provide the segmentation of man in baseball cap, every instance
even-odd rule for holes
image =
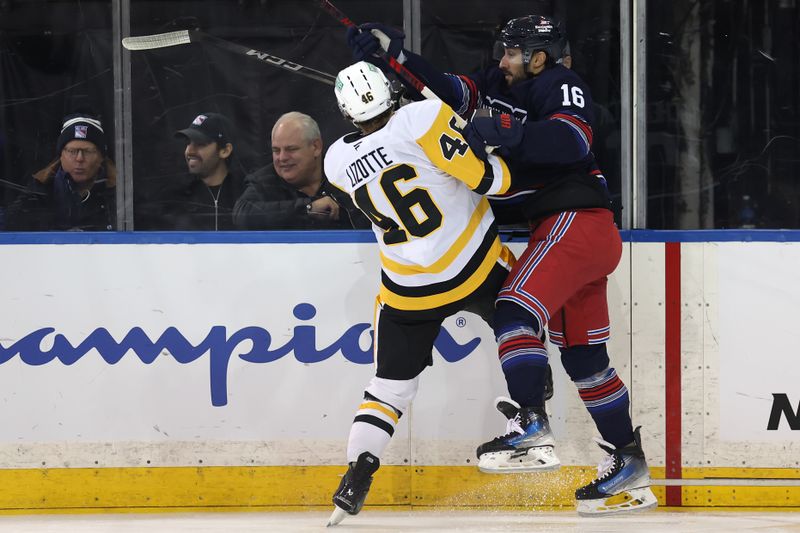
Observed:
[[[232,128],[230,123],[226,117],[217,113],[203,113],[196,116],[192,122],[187,128],[180,130],[175,133],[176,138],[184,137],[191,141],[199,143],[217,142],[222,147],[231,142],[232,134]]]
[[[185,140],[184,157],[186,161],[190,180],[186,187],[174,192],[165,211],[166,227],[162,229],[185,230],[233,230],[232,215],[233,205],[242,192],[243,185],[241,176],[231,172],[230,164],[234,149],[232,141],[233,135],[233,127],[229,120],[221,114],[211,112],[198,114],[187,128],[177,131],[174,136]]]

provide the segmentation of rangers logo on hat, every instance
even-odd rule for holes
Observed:
[[[227,118],[218,113],[206,112],[198,115],[193,119],[189,127],[175,133],[175,137],[183,137],[187,139],[191,142],[214,142],[221,143],[221,147],[227,143],[232,142],[232,127]]]
[[[78,139],[85,140],[96,145],[99,150],[105,155],[107,148],[105,141],[105,137],[102,125],[99,119],[79,114],[74,114],[65,117],[56,145],[57,153],[61,153],[64,148],[71,140]]]

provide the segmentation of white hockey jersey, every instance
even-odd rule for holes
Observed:
[[[395,309],[412,310],[431,309],[457,301],[469,295],[482,284],[497,261],[510,265],[515,258],[500,241],[492,212],[484,195],[507,192],[510,184],[510,173],[503,159],[490,155],[486,163],[475,156],[462,136],[451,108],[437,99],[408,104],[399,109],[384,127],[368,135],[356,132],[342,137],[329,148],[324,161],[325,173],[330,182],[350,195],[356,204],[371,220],[381,252],[382,282],[379,299]]]

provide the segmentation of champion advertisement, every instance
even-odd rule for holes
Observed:
[[[340,465],[353,416],[374,373],[372,324],[380,270],[377,249],[373,243],[229,243],[1,245],[0,268],[4,281],[0,333],[0,397],[5,415],[0,430],[0,468],[226,465]],[[684,243],[682,260],[681,375],[678,385],[685,398],[682,455],[685,465],[791,467],[800,432],[799,363],[784,332],[793,331],[798,301],[795,266],[800,263],[800,247],[792,243]],[[475,315],[463,312],[447,318],[435,343],[432,367],[423,371],[417,396],[387,450],[386,464],[465,465],[474,460],[475,444],[505,432],[506,420],[494,409],[494,398],[508,394],[491,328]],[[631,392],[631,411],[653,465],[664,465],[664,413],[668,391],[663,362],[665,339],[664,243],[627,243],[623,259],[608,283],[611,339],[608,345],[611,362]],[[548,345],[556,395],[547,405],[563,464],[590,464],[596,460],[586,445],[594,434],[590,417],[560,363],[558,348]],[[518,254],[525,243],[514,243]]]
[[[38,366],[57,361],[70,367],[93,349],[106,364],[115,365],[128,351],[144,364],[152,364],[161,353],[170,354],[179,364],[191,363],[207,355],[210,375],[210,393],[212,406],[223,406],[227,404],[227,378],[230,359],[236,355],[244,361],[259,364],[269,363],[291,354],[299,363],[318,363],[338,354],[351,363],[364,364],[373,363],[373,334],[368,323],[359,323],[350,327],[330,345],[316,348],[316,328],[312,323],[293,327],[293,334],[284,345],[272,347],[273,337],[264,327],[252,326],[230,332],[223,326],[212,326],[203,340],[196,344],[192,343],[177,328],[170,326],[154,341],[139,327],[134,327],[127,332],[122,340],[118,341],[103,327],[97,328],[85,338],[74,344],[63,334],[50,327],[38,329],[5,348],[0,345],[0,365],[16,355],[25,365]],[[434,343],[434,347],[447,362],[456,362],[469,355],[482,342],[479,337],[473,338],[464,345],[459,344],[444,327]],[[316,310],[311,303],[301,303],[294,307],[293,316],[302,322],[315,318]],[[362,349],[362,338],[368,332],[367,344]],[[250,347],[243,352],[241,346],[246,342]],[[46,342],[52,346],[45,349],[41,346]]]
[[[32,449],[31,466],[50,449],[60,465],[70,462],[66,451],[89,450],[70,464],[91,464],[101,443],[114,443],[115,452],[143,458],[142,443],[170,448],[182,442],[204,450],[205,465],[213,455],[209,443],[223,442],[266,463],[285,461],[285,450],[308,445],[321,463],[339,461],[353,414],[373,373],[372,320],[379,279],[377,249],[371,244],[257,245],[227,244],[119,245],[2,246],[4,256],[14,258],[14,282],[6,286],[0,345],[0,394],[8,414],[0,433],[10,459],[21,444]],[[446,397],[470,396],[470,410],[501,426],[493,406],[494,397],[505,392],[491,330],[478,316],[462,313],[447,320],[435,342],[434,365],[437,383],[416,404],[441,404]],[[474,426],[456,429],[470,439],[469,447],[491,429]],[[256,451],[247,442],[271,443]],[[57,445],[66,441],[74,444],[69,449]],[[442,427],[438,414],[431,424]]]

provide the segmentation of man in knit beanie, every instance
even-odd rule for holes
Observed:
[[[61,156],[62,167],[83,192],[91,187],[90,182],[94,179],[105,156],[106,150],[105,134],[101,123],[98,119],[80,115],[72,115],[65,118],[57,143],[57,151]]]
[[[106,156],[107,148],[105,134],[101,121],[90,114],[72,114],[64,118],[56,144],[57,158],[30,178],[27,188],[7,210],[7,230],[73,230],[101,231],[114,229],[116,224],[115,192],[116,170],[111,160]]]
[[[105,156],[106,148],[105,134],[101,123],[98,119],[85,116],[81,114],[77,114],[66,117],[62,126],[60,135],[57,142],[57,152],[59,153],[65,148],[67,144],[74,140],[92,143]]]

